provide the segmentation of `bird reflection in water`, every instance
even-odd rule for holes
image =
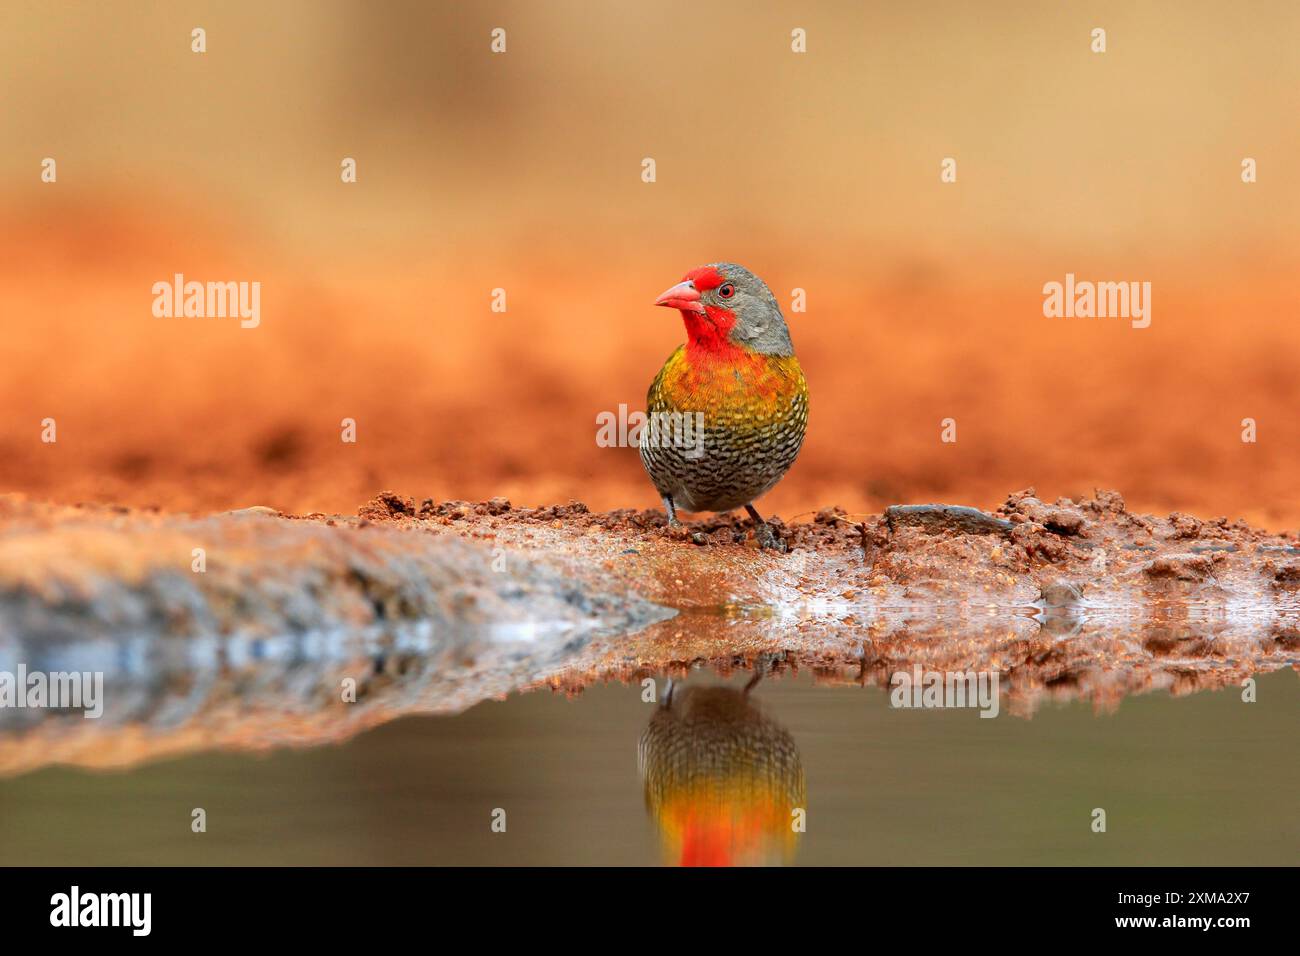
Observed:
[[[796,744],[787,730],[762,713],[750,694],[759,681],[760,672],[741,690],[720,686],[676,686],[670,679],[661,701],[640,739],[638,758],[648,812],[659,831],[667,860],[684,866],[758,865],[788,863],[793,859],[805,812],[805,777]]]

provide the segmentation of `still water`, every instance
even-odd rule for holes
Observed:
[[[1252,704],[1234,686],[1176,697],[1162,691],[1127,696],[1115,710],[1099,713],[1086,701],[1047,704],[1028,717],[1005,714],[982,720],[977,711],[892,709],[888,690],[873,686],[820,686],[807,672],[766,677],[747,689],[753,674],[700,667],[673,682],[653,680],[654,702],[641,681],[595,683],[573,698],[544,689],[481,702],[460,714],[400,716],[337,742],[256,752],[206,752],[200,734],[187,757],[163,757],[120,771],[47,766],[0,778],[0,864],[665,864],[700,863],[883,864],[1293,864],[1300,860],[1300,698],[1291,669],[1262,675]],[[206,833],[191,830],[197,808],[206,814]],[[1094,832],[1097,808],[1105,811],[1105,832]]]

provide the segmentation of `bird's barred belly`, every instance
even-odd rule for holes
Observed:
[[[797,458],[807,426],[807,396],[802,394],[792,397],[777,414],[755,420],[752,409],[737,409],[735,415],[722,410],[703,414],[703,428],[695,435],[689,430],[643,429],[639,454],[659,494],[671,497],[675,505],[683,510],[722,512],[738,508],[755,500],[776,485]]]

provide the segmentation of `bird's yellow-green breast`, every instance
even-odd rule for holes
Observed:
[[[797,358],[793,356],[774,356],[742,352],[723,358],[706,355],[692,355],[686,346],[681,346],[671,355],[650,386],[647,398],[649,412],[703,413],[707,425],[745,429],[762,427],[789,415],[799,400],[807,398],[807,384]]]

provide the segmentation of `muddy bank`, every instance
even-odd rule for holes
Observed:
[[[1098,491],[1091,498],[1042,501],[1029,489],[1014,493],[992,514],[956,505],[890,506],[881,515],[849,515],[837,507],[822,508],[811,520],[789,523],[771,518],[791,550],[785,555],[757,550],[749,520],[732,514],[700,520],[673,531],[659,510],[591,512],[583,504],[517,509],[501,498],[487,503],[421,501],[385,493],[361,509],[362,520],[482,541],[531,554],[561,555],[586,567],[599,567],[652,601],[682,609],[770,605],[814,615],[898,607],[1078,607],[1132,612],[1160,603],[1215,605],[1245,613],[1300,609],[1300,541],[1294,533],[1274,534],[1225,518],[1202,519],[1180,513],[1158,516],[1131,513],[1117,491]]]
[[[100,506],[61,507],[0,495],[0,625],[29,634],[157,633],[161,636],[273,634],[334,626],[357,627],[389,621],[434,621],[454,633],[554,620],[560,627],[604,617],[615,630],[630,630],[655,619],[646,601],[673,608],[720,609],[761,606],[813,617],[896,608],[978,607],[1107,609],[1130,614],[1159,603],[1215,607],[1236,615],[1300,610],[1300,540],[1295,533],[1273,534],[1236,520],[1132,514],[1116,491],[1043,503],[1030,489],[1012,494],[991,514],[956,505],[899,505],[865,517],[826,507],[804,522],[770,519],[789,547],[787,554],[757,549],[748,517],[716,516],[670,530],[661,510],[591,511],[581,503],[521,509],[502,498],[479,502],[421,500],[385,491],[351,515],[286,515],[261,506],[201,517]]]
[[[199,518],[107,508],[66,508],[0,498],[0,670],[103,670],[107,697],[100,721],[46,711],[0,711],[0,773],[15,773],[52,763],[113,768],[206,748],[246,750],[335,742],[405,714],[454,713],[522,689],[576,693],[596,682],[659,680],[698,669],[759,669],[773,677],[809,669],[822,681],[884,688],[899,670],[999,671],[1007,714],[1028,715],[1046,701],[1088,700],[1104,711],[1129,694],[1161,689],[1178,694],[1239,684],[1252,674],[1300,665],[1300,557],[1295,539],[1219,519],[1131,514],[1115,492],[1045,503],[1026,490],[990,514],[952,506],[908,506],[861,518],[827,507],[810,521],[778,524],[792,550],[783,555],[757,549],[747,522],[727,515],[671,531],[658,511],[591,512],[581,504],[518,509],[506,501],[434,502],[384,492],[351,516],[284,516],[263,508]],[[194,548],[203,548],[206,569],[194,571]]]
[[[457,537],[375,525],[363,518],[290,518],[259,507],[200,518],[109,508],[63,508],[4,497],[0,507],[0,633],[47,641],[104,637],[183,638],[252,637],[387,625],[419,624],[430,627],[450,649],[496,640],[532,641],[558,634],[630,630],[665,616],[663,611],[625,592],[597,569],[576,568],[560,554],[511,555]]]

